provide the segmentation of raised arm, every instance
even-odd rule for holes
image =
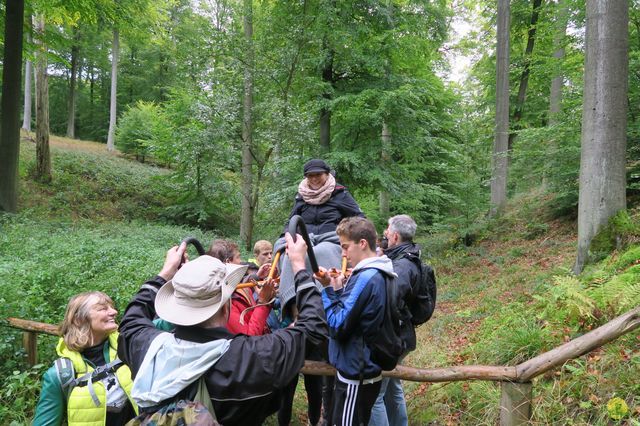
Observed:
[[[168,280],[172,279],[178,269],[182,263],[187,244],[183,243],[179,246],[172,247],[167,253],[164,266],[158,275],[144,283],[127,307],[120,325],[119,330],[118,355],[130,368],[132,372],[132,377],[135,377],[149,345],[162,330],[157,329],[152,321],[156,318],[155,304],[155,298],[158,291]]]

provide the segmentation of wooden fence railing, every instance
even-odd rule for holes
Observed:
[[[585,354],[639,327],[640,323],[640,307],[637,307],[602,326],[549,351],[515,366],[492,366],[470,365],[423,369],[400,365],[393,370],[383,372],[383,376],[418,382],[445,382],[474,380],[497,381],[501,383],[500,424],[506,426],[526,424],[531,418],[532,385],[531,380],[547,371],[562,365],[567,361]],[[15,318],[7,318],[9,326],[23,330],[23,342],[29,365],[37,364],[37,333],[59,335],[58,326]],[[313,375],[335,375],[335,369],[324,362],[307,361],[301,372]]]

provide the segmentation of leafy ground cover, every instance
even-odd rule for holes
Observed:
[[[458,231],[440,232],[420,239],[438,274],[439,304],[433,319],[418,329],[419,348],[408,356],[406,364],[419,367],[437,367],[466,364],[513,365],[552,348],[603,323],[640,303],[640,249],[638,245],[639,212],[631,210],[627,221],[625,245],[574,278],[569,271],[575,256],[575,222],[549,218],[553,197],[537,192],[516,197],[500,221],[478,221],[464,246]],[[215,234],[164,223],[165,185],[157,177],[166,172],[158,168],[137,164],[104,151],[104,145],[53,139],[54,182],[50,187],[35,183],[28,178],[35,148],[26,140],[21,151],[22,194],[20,215],[0,217],[0,279],[4,290],[0,296],[0,318],[14,316],[56,324],[61,320],[65,303],[72,294],[91,289],[100,289],[113,296],[120,312],[139,284],[160,268],[166,248],[190,234],[208,243]],[[637,379],[640,368],[640,333],[634,332],[535,380],[533,424],[640,424],[640,385]],[[480,381],[445,384],[404,383],[411,424],[497,424],[500,393],[498,384]],[[0,328],[0,374],[4,379],[0,394],[0,424],[28,424],[39,393],[39,378],[54,357],[54,338],[41,336],[39,342],[41,364],[27,371],[23,365],[20,333],[4,327]],[[306,424],[306,401],[301,380],[294,404],[294,424]]]

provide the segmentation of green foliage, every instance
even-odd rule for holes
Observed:
[[[594,318],[595,303],[589,296],[586,289],[575,276],[566,275],[562,276],[555,276],[553,285],[549,286],[548,291],[543,295],[533,295],[538,302],[539,314],[539,318],[545,320],[568,325],[575,326],[579,323],[591,322]]]
[[[159,106],[153,103],[139,101],[134,106],[130,106],[119,121],[116,133],[116,145],[123,153],[135,155],[136,159],[143,162],[150,153],[159,160],[167,164],[173,159],[171,145],[173,141],[171,137],[171,129],[163,112]]]
[[[610,219],[607,224],[594,237],[591,242],[590,248],[590,252],[596,259],[605,257],[616,248],[623,248],[623,242],[627,242],[630,240],[637,240],[640,235],[640,224],[632,219],[626,210],[622,210]]]
[[[43,364],[39,364],[26,371],[14,370],[4,378],[3,385],[0,389],[0,423],[8,425],[14,425],[29,424],[33,416],[35,404],[40,392],[40,378],[46,369]]]

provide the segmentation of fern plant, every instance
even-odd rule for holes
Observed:
[[[536,295],[534,297],[542,306],[540,317],[550,322],[571,324],[572,325],[590,323],[595,319],[594,312],[596,306],[593,300],[579,280],[574,276],[570,275],[554,276],[554,283],[551,287],[549,293],[544,297]]]
[[[640,305],[640,268],[636,267],[628,269],[628,271],[620,275],[615,276],[610,280],[602,285],[589,289],[589,296],[594,300],[599,308],[608,313],[617,315],[634,308]]]

